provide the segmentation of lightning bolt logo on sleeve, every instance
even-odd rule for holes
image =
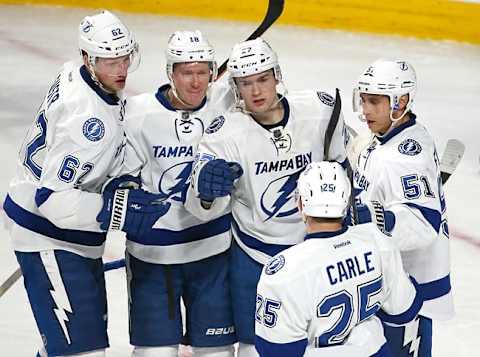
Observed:
[[[39,253],[52,287],[50,292],[56,306],[53,310],[61,327],[68,344],[71,344],[71,341],[67,324],[69,320],[67,312],[71,314],[73,312],[65,288],[55,256],[53,251],[43,251]]]

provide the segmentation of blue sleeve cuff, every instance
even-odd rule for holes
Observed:
[[[308,339],[304,339],[288,343],[273,343],[268,341],[257,335],[255,337],[255,346],[258,353],[260,357],[302,357],[304,354],[308,343]]]
[[[392,315],[387,313],[381,309],[377,312],[377,315],[383,322],[394,325],[403,325],[409,322],[414,320],[418,314],[423,304],[423,298],[419,288],[419,285],[412,276],[410,279],[415,287],[416,293],[415,297],[410,307],[404,312],[396,315]]]
[[[442,222],[441,213],[437,210],[411,203],[403,203],[406,205],[413,208],[418,209],[421,213],[422,215],[435,230],[438,234],[440,230],[441,220]]]
[[[35,198],[35,202],[38,208],[39,207],[43,204],[43,203],[47,201],[47,200],[54,191],[50,189],[43,187],[36,190]]]

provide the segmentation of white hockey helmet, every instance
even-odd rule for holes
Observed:
[[[351,187],[350,182],[345,171],[339,163],[335,162],[321,161],[323,162],[313,162],[309,164],[299,177],[297,185],[297,197],[301,197],[301,203],[303,212],[306,216],[322,218],[341,218],[345,216],[348,208],[351,191]]]
[[[227,68],[232,78],[251,76],[250,75],[261,73],[272,68],[274,71],[275,78],[280,81],[282,77],[277,55],[275,52],[267,42],[261,38],[256,38],[258,39],[245,41],[237,44],[233,47],[228,63]]]
[[[215,52],[213,47],[208,40],[198,29],[194,31],[175,31],[169,38],[166,53],[166,67],[167,75],[171,83],[172,83],[173,68],[175,63],[202,62],[207,62],[211,63],[211,67],[212,75],[210,81],[212,82],[216,80],[217,74],[217,64],[215,60]]]
[[[79,26],[79,49],[88,55],[89,63],[94,67],[97,58],[115,58],[130,55],[131,57],[129,72],[135,70],[138,66],[140,59],[138,51],[139,47],[132,32],[121,22],[119,18],[107,10],[91,16],[86,16],[81,22]]]
[[[361,102],[360,93],[384,95],[390,97],[390,120],[397,121],[411,109],[414,100],[417,84],[416,74],[412,65],[405,61],[399,60],[379,59],[370,65],[362,74],[359,78],[356,85],[353,96],[353,108],[355,112],[359,113],[359,117],[364,121],[364,117],[361,111]],[[399,109],[399,101],[400,97],[408,94],[409,98],[403,114],[400,118],[394,119],[392,116],[393,111]]]
[[[235,80],[235,78],[244,77],[264,72],[271,69],[273,70],[274,77],[283,88],[283,92],[282,97],[286,95],[287,90],[282,80],[282,75],[278,60],[277,54],[266,41],[261,38],[246,41],[236,44],[233,48],[228,61],[227,68],[230,77],[229,82],[235,97],[235,104],[238,108],[242,108],[243,112],[248,112],[245,108]]]

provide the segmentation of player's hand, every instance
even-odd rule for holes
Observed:
[[[202,201],[212,202],[215,198],[227,196],[232,192],[234,181],[243,175],[243,170],[239,164],[235,162],[227,162],[222,159],[216,159],[208,162],[201,168],[198,178],[198,186],[199,196]]]
[[[141,236],[147,234],[152,228],[154,224],[159,218],[167,213],[171,204],[160,201],[160,195],[147,192],[141,189],[118,189],[116,190],[105,190],[103,194],[103,206],[100,212],[97,216],[97,220],[100,224],[100,228],[105,231],[117,230],[121,230],[133,236]]]
[[[384,209],[383,205],[376,201],[370,201],[365,204],[359,204],[356,206],[358,223],[359,224],[372,222],[376,224],[379,229],[385,234],[389,235],[393,229],[395,225],[395,216],[393,212]]]

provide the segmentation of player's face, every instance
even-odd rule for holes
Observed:
[[[245,103],[245,109],[250,112],[255,113],[264,113],[270,110],[278,101],[276,86],[278,82],[275,78],[272,70],[268,70],[261,73],[252,75],[245,77],[236,78],[237,87],[241,96]]]
[[[187,104],[188,108],[195,108],[199,106],[205,98],[207,91],[211,74],[210,68],[208,62],[190,62],[188,63],[179,63],[174,65],[172,77],[177,93],[183,103]]]
[[[364,115],[366,119],[367,124],[371,132],[378,134],[384,134],[390,127],[392,123],[390,119],[390,102],[388,96],[383,95],[367,94],[363,93],[360,94],[362,110]]]
[[[128,71],[131,61],[131,55],[126,55],[121,57],[115,58],[97,58],[95,65],[94,71],[97,78],[107,91],[113,92],[113,93],[124,89],[125,87]]]

